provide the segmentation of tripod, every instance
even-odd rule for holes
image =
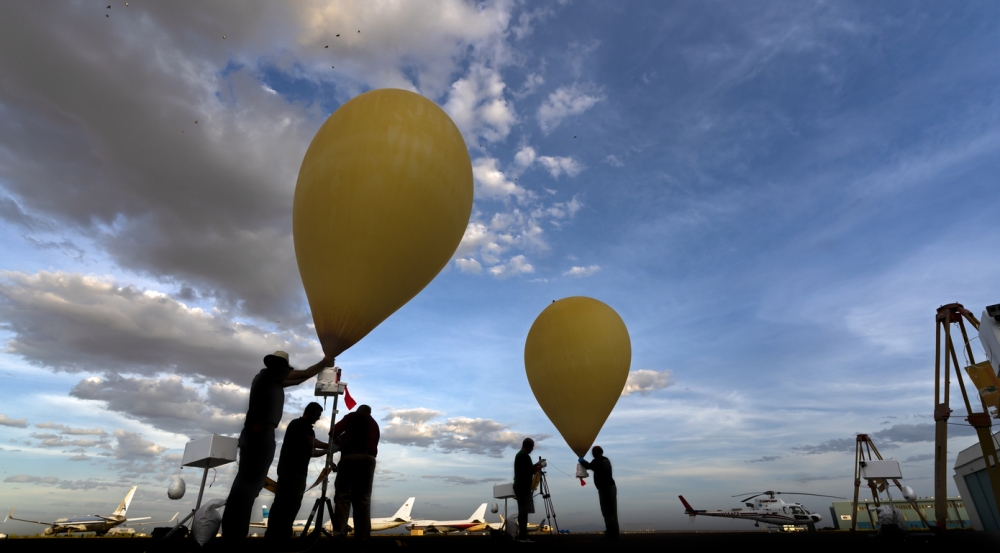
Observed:
[[[327,496],[330,469],[333,465],[332,461],[334,448],[332,436],[329,440],[324,471],[326,475],[322,483],[320,496],[315,501],[302,533],[302,537],[308,538],[312,541],[316,540],[324,534],[332,538],[333,534],[324,527],[323,518],[325,509],[332,528],[334,509],[330,500]],[[344,383],[340,383],[338,374],[337,381],[333,387],[321,390],[320,382],[317,382],[316,395],[333,396],[333,406],[331,413],[330,430],[334,429],[337,412],[338,400],[345,387]],[[315,526],[312,532],[309,531],[315,519]]]
[[[545,469],[539,471],[540,477],[539,492],[543,499],[543,503],[546,515],[546,520],[550,529],[554,528],[557,534],[559,533],[559,529],[553,504],[552,503],[550,489],[548,484]]]

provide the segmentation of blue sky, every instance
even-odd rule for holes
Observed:
[[[373,405],[384,435],[374,500],[376,517],[417,495],[416,517],[464,517],[489,497],[492,483],[509,479],[515,446],[524,435],[540,437],[538,453],[551,459],[554,499],[563,525],[601,524],[595,491],[572,480],[575,458],[537,406],[524,376],[522,351],[530,323],[551,300],[578,294],[597,298],[615,308],[629,328],[633,347],[631,392],[621,398],[598,439],[614,463],[622,520],[670,528],[738,528],[737,523],[688,522],[675,496],[683,494],[701,508],[730,508],[732,494],[764,488],[850,496],[854,433],[871,432],[885,455],[902,460],[907,481],[921,495],[931,495],[934,309],[956,300],[978,313],[997,297],[996,174],[1000,173],[998,8],[990,3],[721,3],[479,2],[402,3],[200,4],[196,11],[139,2],[4,6],[0,24],[0,269],[0,367],[7,382],[0,393],[0,496],[30,517],[63,516],[115,505],[130,484],[140,485],[135,511],[163,517],[190,508],[192,497],[171,503],[164,490],[186,442],[210,432],[238,432],[250,380],[268,351],[287,348],[301,366],[320,358],[291,247],[291,200],[298,167],[312,134],[338,105],[367,89],[397,87],[418,91],[443,106],[464,133],[473,164],[477,195],[469,228],[451,263],[424,291],[338,359],[356,399]],[[951,425],[950,458],[974,442],[968,428]],[[304,388],[289,395],[285,423],[312,397]],[[221,470],[208,495],[226,495],[232,466]],[[804,501],[825,515],[827,501]],[[185,468],[189,488],[199,476]]]

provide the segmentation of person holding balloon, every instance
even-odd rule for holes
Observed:
[[[582,456],[578,460],[581,466],[594,472],[594,483],[599,495],[599,501],[602,515],[605,521],[606,527],[605,536],[610,539],[617,539],[619,534],[619,528],[617,512],[617,490],[612,471],[611,461],[603,455],[603,448],[595,445],[592,449],[593,461],[587,462]]]
[[[282,350],[264,357],[265,367],[253,379],[250,390],[249,405],[243,429],[239,439],[239,468],[228,497],[221,526],[224,537],[228,540],[245,538],[248,532],[253,503],[264,486],[268,470],[273,460],[276,446],[275,431],[282,417],[284,401],[284,388],[300,384],[318,374],[322,369],[335,366],[333,358],[326,357],[306,370],[296,370],[289,363],[289,355]]]
[[[361,404],[356,411],[347,415],[335,425],[330,434],[332,439],[340,446],[341,458],[335,482],[333,528],[336,535],[346,537],[348,520],[352,507],[354,512],[354,535],[357,540],[364,541],[370,537],[371,528],[370,509],[373,480],[380,437],[380,430],[377,423],[371,415],[371,406]]]
[[[575,296],[554,301],[542,311],[531,326],[525,343],[524,360],[527,379],[539,405],[563,437],[572,451],[577,454],[582,467],[594,471],[599,494],[601,510],[606,522],[606,537],[617,540],[618,532],[616,488],[612,475],[611,463],[598,445],[593,448],[593,460],[589,463],[582,458],[591,446],[620,397],[628,378],[631,361],[631,341],[623,320],[611,307],[593,298]]]

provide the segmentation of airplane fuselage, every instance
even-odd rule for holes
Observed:
[[[103,518],[95,516],[81,516],[79,517],[69,517],[57,519],[53,525],[43,530],[43,535],[49,535],[92,532],[98,533],[98,535],[106,533],[113,528],[125,522],[125,517],[115,518]]]

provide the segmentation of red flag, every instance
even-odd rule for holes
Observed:
[[[352,398],[346,385],[345,386],[344,402],[349,411],[353,409],[357,405],[356,401]]]
[[[583,478],[579,478],[581,487],[582,486],[585,486],[586,484],[585,480]]]

